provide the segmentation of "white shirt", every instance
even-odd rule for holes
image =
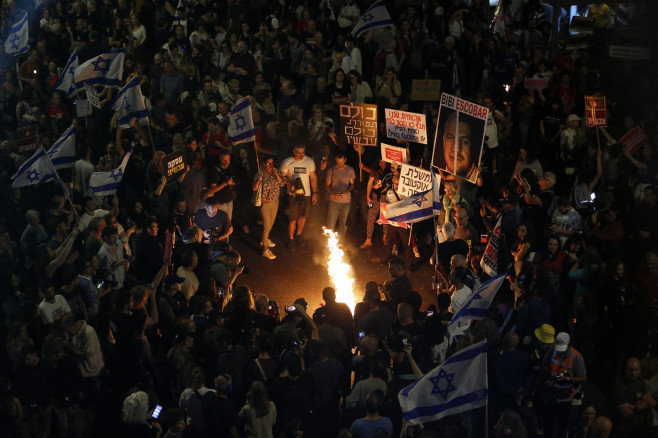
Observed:
[[[455,291],[452,295],[451,299],[451,303],[452,313],[455,314],[459,311],[470,297],[472,293],[472,291],[468,286],[464,285],[461,289]]]
[[[38,306],[39,312],[42,319],[45,324],[49,324],[53,323],[55,319],[61,315],[72,312],[66,299],[61,295],[55,295],[54,297],[55,303],[50,303],[44,299]]]
[[[81,232],[85,232],[92,219],[95,217],[103,217],[110,213],[108,210],[96,209],[93,215],[90,215],[86,212],[81,215],[79,221],[79,228]]]
[[[117,285],[112,288],[114,289],[121,289],[125,280],[126,274],[125,264],[118,265],[114,270],[112,265],[124,260],[124,251],[121,242],[117,240],[116,249],[116,255],[112,253],[107,243],[103,243],[98,253],[98,257],[104,279],[117,282]]]
[[[302,160],[296,161],[294,157],[288,157],[281,163],[280,172],[282,177],[287,177],[293,181],[297,178],[300,178],[303,184],[305,196],[311,196],[312,192],[310,180],[310,174],[316,170],[315,163],[312,158],[305,156]]]

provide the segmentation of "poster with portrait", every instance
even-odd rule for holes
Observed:
[[[487,108],[448,94],[443,93],[441,98],[432,159],[432,165],[448,173],[475,183],[477,178],[484,142],[486,121],[488,112]]]

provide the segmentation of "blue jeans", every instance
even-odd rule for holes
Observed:
[[[346,224],[350,209],[351,204],[350,202],[344,203],[339,203],[331,201],[328,204],[327,223],[327,227],[339,233],[341,237],[345,237],[347,226]]]

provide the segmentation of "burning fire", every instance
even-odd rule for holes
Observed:
[[[333,282],[336,293],[336,298],[337,302],[342,302],[347,304],[353,314],[356,303],[353,292],[354,277],[352,277],[351,266],[344,261],[344,252],[339,246],[338,237],[337,233],[327,228],[323,227],[323,231],[327,238],[327,246],[329,250],[329,257],[327,265],[327,271]]]

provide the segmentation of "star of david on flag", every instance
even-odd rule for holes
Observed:
[[[231,110],[228,131],[229,136],[233,144],[238,144],[253,141],[255,141],[255,130],[253,122],[249,97],[244,97],[237,101]]]
[[[97,171],[92,174],[89,183],[89,187],[95,196],[101,197],[115,194],[122,180],[127,163],[130,158],[132,151],[132,149],[125,154],[119,167],[110,171]]]
[[[437,420],[444,417],[477,408],[486,405],[488,397],[487,364],[487,345],[485,340],[457,352],[440,365],[412,384],[399,392],[398,397],[405,420],[410,424],[415,425]]]
[[[65,92],[69,95],[75,90],[74,83],[75,70],[78,66],[78,58],[77,53],[75,50],[70,56],[65,66],[62,71],[55,86],[56,89]]]
[[[50,158],[55,169],[67,168],[74,165],[75,155],[76,129],[72,124],[50,148],[47,153]]]
[[[12,55],[17,56],[28,52],[29,48],[28,14],[26,12],[11,28],[9,34],[4,42],[4,45],[6,53]]]
[[[363,33],[369,30],[389,26],[393,26],[393,22],[385,6],[384,0],[377,0],[367,9],[353,28],[351,33],[354,38],[358,38]]]
[[[90,59],[80,65],[75,69],[74,78],[74,88],[77,90],[84,88],[85,81],[92,86],[98,86],[109,87],[116,86],[118,87],[122,85],[121,78],[123,74],[123,67],[125,52],[123,49],[115,49]]]
[[[415,223],[426,219],[432,217],[440,212],[442,204],[441,204],[439,188],[440,184],[440,178],[432,171],[432,188],[424,192],[417,193],[399,201],[388,205],[384,213],[387,220],[395,222]]]
[[[131,122],[134,118],[140,126],[147,125],[149,120],[143,96],[140,88],[141,80],[138,76],[134,76],[117,94],[111,104],[113,108],[118,114],[118,120],[121,128],[126,129],[131,127]]]
[[[58,179],[56,171],[48,155],[41,145],[35,152],[19,169],[12,177],[13,181],[12,188],[19,188],[39,183],[44,183],[54,181]]]
[[[470,327],[470,320],[479,320],[483,318],[488,311],[492,301],[500,288],[506,276],[506,272],[495,277],[491,278],[481,285],[467,300],[464,304],[453,316],[447,328],[447,330],[451,338],[456,335],[463,334],[466,328]]]

